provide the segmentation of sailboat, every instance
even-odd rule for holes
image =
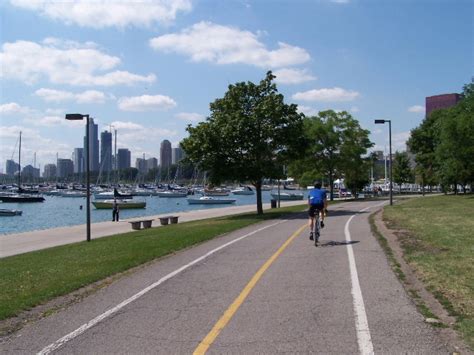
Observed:
[[[18,203],[31,202],[42,202],[46,199],[39,195],[26,194],[21,186],[21,132],[20,130],[19,145],[19,152],[18,175],[18,189],[16,194],[10,194],[0,195],[0,201],[5,202],[14,202]]]

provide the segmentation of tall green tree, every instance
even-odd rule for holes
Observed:
[[[217,99],[209,105],[211,113],[207,120],[194,127],[189,125],[187,129],[189,136],[183,140],[182,145],[188,159],[195,164],[202,170],[207,171],[211,182],[217,184],[225,180],[237,180],[243,182],[249,182],[255,187],[257,196],[257,214],[263,214],[261,188],[263,178],[281,178],[283,173],[283,165],[293,157],[298,155],[304,149],[303,128],[303,115],[297,112],[297,106],[293,104],[285,104],[283,95],[279,93],[273,81],[275,76],[269,71],[265,78],[258,85],[251,82],[242,82],[229,86],[223,98]]]
[[[395,154],[393,164],[393,181],[399,185],[399,190],[401,194],[402,188],[402,184],[409,182],[413,180],[413,175],[408,154],[405,152],[398,152],[398,150]]]
[[[333,199],[334,187],[334,182],[337,177],[345,177],[347,181],[351,185],[351,189],[355,191],[368,181],[368,165],[364,163],[363,156],[367,153],[367,149],[373,145],[368,138],[369,131],[362,129],[357,121],[347,112],[336,112],[332,110],[319,112],[317,116],[305,118],[305,134],[307,143],[307,151],[303,159],[304,164],[298,164],[294,163],[292,173],[298,173],[302,176],[310,171],[312,176],[324,176],[329,185],[330,193],[330,198]],[[296,171],[299,166],[300,170]]]

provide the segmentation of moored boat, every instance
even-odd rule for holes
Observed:
[[[30,203],[28,202],[42,202],[45,200],[43,196],[38,195],[20,194],[7,194],[5,195],[0,195],[0,201],[5,202]]]
[[[230,204],[235,203],[236,199],[219,199],[209,196],[203,196],[199,198],[188,198],[187,200],[189,204]]]
[[[244,186],[246,187],[241,187],[231,191],[233,194],[238,195],[253,195],[255,192],[248,186]]]
[[[9,216],[22,215],[22,211],[20,210],[2,209],[0,209],[0,216]]]
[[[176,198],[185,197],[189,194],[188,193],[187,191],[175,190],[169,190],[165,191],[159,191],[155,194],[160,197],[171,198]]]
[[[301,192],[289,192],[285,191],[287,192],[280,192],[280,194],[276,193],[278,192],[273,193],[273,191],[271,194],[272,198],[278,200],[278,199],[283,200],[303,200],[304,196],[305,195]]]
[[[144,201],[122,200],[116,200],[117,206],[118,204],[119,209],[136,209],[145,208],[146,206],[146,202]],[[102,201],[93,201],[92,203],[96,209],[111,209],[113,208],[114,200],[104,200]]]

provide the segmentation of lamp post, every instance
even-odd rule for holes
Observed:
[[[86,120],[86,229],[87,241],[90,242],[91,240],[91,229],[90,206],[90,153],[89,130],[89,115],[77,114],[66,114],[65,119],[68,120],[83,120],[84,116]]]
[[[374,124],[383,124],[387,122],[389,123],[389,151],[390,171],[390,181],[389,185],[390,197],[390,205],[393,205],[393,188],[392,169],[392,153],[391,134],[391,120],[376,119],[374,122],[376,123]]]

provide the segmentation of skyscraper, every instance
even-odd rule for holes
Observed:
[[[130,168],[131,164],[131,153],[128,149],[124,148],[120,148],[122,149],[118,149],[117,156],[117,169],[120,170],[128,168]]]
[[[107,131],[105,131],[101,133],[101,145],[100,164],[102,168],[102,171],[107,172],[112,170],[112,133]]]
[[[171,144],[168,140],[164,140],[161,142],[160,151],[160,162],[161,168],[167,168],[171,165],[172,157],[172,149]]]
[[[57,176],[60,178],[65,178],[73,174],[74,173],[74,169],[73,162],[71,159],[58,159],[57,162],[58,162],[57,169]]]
[[[147,170],[147,163],[146,159],[142,158],[137,158],[135,163],[135,167],[138,169],[139,173],[144,174],[146,174]]]
[[[43,178],[47,180],[50,179],[56,178],[56,165],[54,164],[46,164],[44,167]],[[82,149],[81,147],[80,149]]]
[[[154,169],[157,169],[158,165],[158,160],[156,158],[152,157],[152,158],[147,159],[147,161],[146,165],[147,171]]]
[[[82,148],[75,148],[73,154],[74,169],[74,173],[82,174],[85,170],[84,149]]]
[[[98,125],[94,124],[94,120],[90,117],[89,132],[89,137],[90,155],[89,157],[90,171],[99,171],[99,150],[98,129]],[[84,137],[84,157],[88,156],[87,155],[87,150],[86,137]],[[84,169],[86,169],[86,161],[84,164]],[[87,124],[86,129],[87,131]]]
[[[183,151],[181,147],[176,147],[178,148],[172,148],[172,164],[178,164],[180,160],[184,159],[183,158]]]
[[[6,163],[6,174],[8,175],[12,175],[12,176],[18,173],[19,168],[19,164],[15,162],[12,160],[7,160]]]

